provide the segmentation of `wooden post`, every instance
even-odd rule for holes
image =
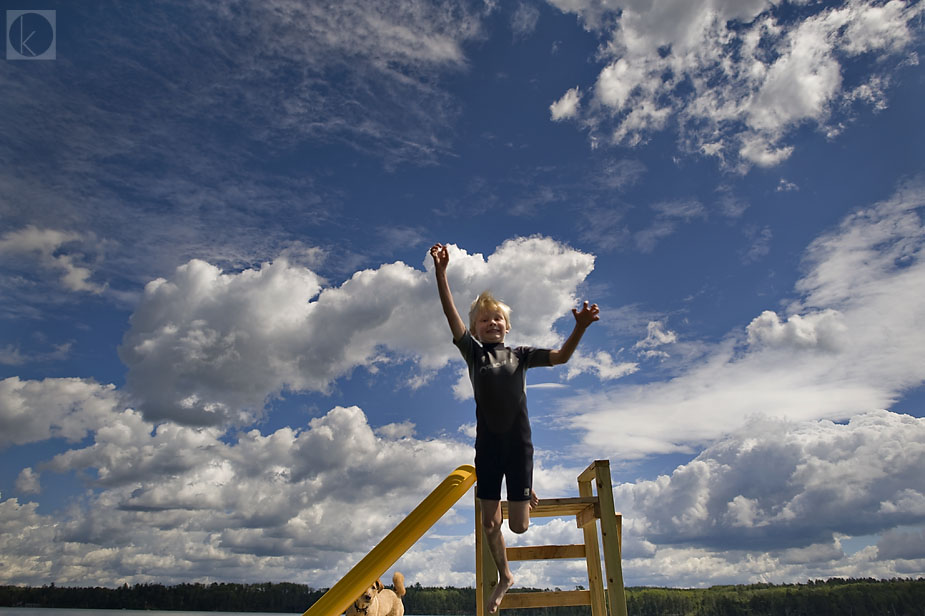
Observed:
[[[611,478],[608,460],[598,460],[594,462],[597,487],[597,491],[601,509],[601,525],[602,539],[607,576],[607,593],[610,604],[612,616],[627,616],[624,585],[622,571],[622,555],[620,534],[622,523],[622,517],[619,527],[614,505]]]
[[[590,520],[581,525],[584,537],[586,562],[588,574],[592,616],[607,616],[604,594],[603,580],[600,551],[598,542],[597,521],[595,517],[591,517]],[[593,497],[593,489],[591,480],[582,481],[579,477],[579,496],[584,497]]]

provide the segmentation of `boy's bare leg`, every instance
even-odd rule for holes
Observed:
[[[530,520],[530,512],[536,506],[533,497],[535,494],[531,496],[531,500],[523,501],[508,501],[509,526],[512,532],[519,534],[524,533],[529,528]]]
[[[503,521],[500,501],[480,499],[482,523],[489,549],[499,573],[499,579],[489,598],[487,608],[489,613],[496,613],[506,592],[513,585],[514,581],[506,554],[506,548],[501,528]]]

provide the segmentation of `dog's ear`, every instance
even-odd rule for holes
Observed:
[[[384,585],[382,584],[381,579],[377,579],[374,585],[377,591],[380,591],[384,589]]]

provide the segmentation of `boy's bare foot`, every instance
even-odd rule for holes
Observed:
[[[531,489],[530,504],[530,510],[532,511],[538,504],[539,500],[537,495],[535,491]]]
[[[514,582],[513,577],[506,578],[499,575],[499,579],[489,598],[488,605],[488,612],[492,614],[496,613],[498,610],[506,592],[511,588]]]

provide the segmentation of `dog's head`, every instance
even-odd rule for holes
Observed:
[[[374,583],[365,589],[365,590],[356,601],[355,605],[358,611],[364,611],[368,609],[373,600],[384,587],[379,578]]]

